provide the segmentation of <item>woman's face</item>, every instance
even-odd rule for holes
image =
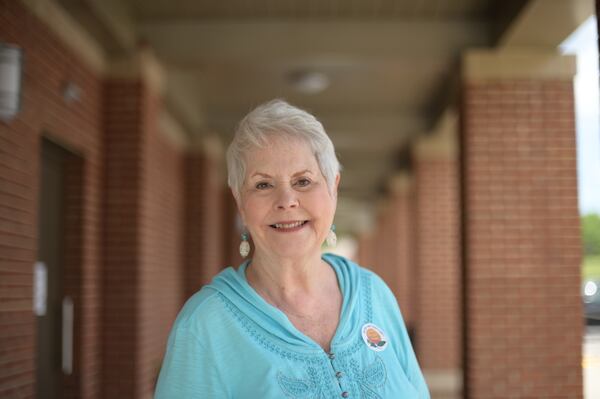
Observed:
[[[328,189],[327,183],[309,146],[301,140],[278,137],[270,137],[268,146],[251,150],[246,155],[246,174],[244,183],[240,191],[238,206],[243,220],[253,240],[256,252],[269,256],[296,258],[319,252],[331,226],[336,208],[339,174],[336,178],[333,195]]]

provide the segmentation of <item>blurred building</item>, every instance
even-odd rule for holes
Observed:
[[[319,116],[333,140],[344,168],[336,224],[340,235],[356,238],[358,262],[378,272],[395,291],[434,398],[581,398],[582,392],[581,356],[580,239],[577,197],[573,80],[576,60],[560,53],[557,46],[595,11],[592,0],[313,1],[71,0],[0,0],[0,44],[15,46],[22,58],[19,113],[0,122],[0,398],[151,398],[170,326],[183,302],[224,266],[238,264],[239,220],[226,184],[223,154],[237,122],[252,106],[279,96]],[[11,66],[0,54],[0,82]]]

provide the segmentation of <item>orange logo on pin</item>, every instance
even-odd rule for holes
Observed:
[[[384,333],[380,328],[375,325],[371,323],[366,323],[362,328],[362,336],[364,341],[371,350],[378,351],[383,351],[387,346],[388,340]]]

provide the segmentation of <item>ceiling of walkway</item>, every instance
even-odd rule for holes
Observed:
[[[429,130],[449,98],[449,93],[457,80],[459,56],[464,49],[490,46],[523,5],[525,0],[238,0],[217,1],[172,0],[58,0],[110,53],[117,55],[143,43],[151,47],[167,71],[166,99],[169,110],[190,135],[220,134],[227,143],[237,121],[253,106],[276,97],[281,97],[314,113],[323,123],[333,140],[344,168],[337,219],[342,229],[354,227],[384,189],[387,178],[406,162],[402,154],[409,141]],[[310,94],[297,90],[298,77],[311,71],[325,76],[329,84],[322,92]]]

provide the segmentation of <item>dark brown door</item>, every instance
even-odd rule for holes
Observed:
[[[45,139],[42,145],[41,157],[39,210],[38,261],[35,274],[35,308],[37,320],[37,399],[57,399],[62,397],[63,363],[63,285],[63,245],[64,197],[64,160],[67,154],[65,150]]]

